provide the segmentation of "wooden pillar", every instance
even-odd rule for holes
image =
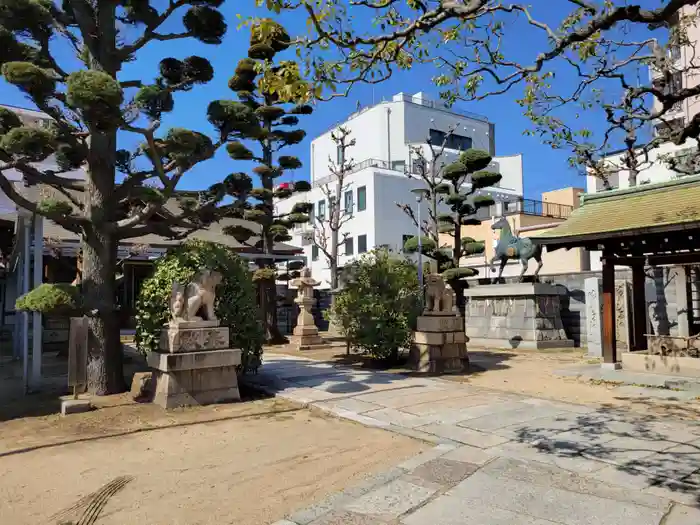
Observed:
[[[632,313],[633,333],[632,350],[643,350],[647,349],[647,343],[645,334],[647,329],[647,309],[645,291],[645,276],[643,263],[632,266]]]
[[[615,273],[613,260],[604,253],[602,260],[602,288],[603,302],[602,325],[602,344],[603,366],[607,368],[617,368],[616,330],[615,321]]]

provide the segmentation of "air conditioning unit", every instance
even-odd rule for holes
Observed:
[[[309,230],[307,231],[303,231],[301,234],[301,245],[304,246],[308,246],[312,244],[313,242],[314,234],[313,230]]]

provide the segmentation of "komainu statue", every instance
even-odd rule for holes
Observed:
[[[217,321],[214,309],[216,296],[215,288],[222,282],[222,276],[219,272],[210,270],[202,270],[196,274],[191,282],[186,285],[174,282],[172,287],[171,306],[172,321],[179,322]]]
[[[454,292],[450,286],[445,283],[441,275],[431,274],[426,276],[425,284],[426,288],[425,294],[426,304],[424,314],[437,313],[443,313],[447,312],[452,313],[455,305],[455,299]]]

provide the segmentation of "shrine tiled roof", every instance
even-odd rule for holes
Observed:
[[[663,183],[642,185],[628,190],[613,190],[595,194],[585,195],[581,206],[573,212],[567,220],[556,227],[532,237],[537,243],[550,246],[563,245],[589,244],[593,241],[642,234],[660,233],[700,228],[700,177],[694,176]]]

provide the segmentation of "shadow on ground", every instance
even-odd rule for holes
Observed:
[[[363,370],[396,373],[411,376],[429,376],[428,374],[415,372],[410,367],[408,360],[408,352],[404,352],[399,356],[399,360],[393,363],[372,358],[366,354],[355,352],[347,353],[336,348],[325,348],[301,351],[288,348],[272,348],[266,349],[271,353],[295,356],[329,364],[346,367],[357,370]],[[468,354],[470,359],[470,369],[468,373],[455,375],[468,377],[470,375],[481,374],[487,371],[509,368],[506,362],[518,354],[506,351],[470,350]]]
[[[517,429],[515,441],[530,446],[543,461],[555,458],[594,460],[608,464],[622,476],[627,475],[627,483],[638,488],[651,487],[662,487],[672,492],[686,494],[694,505],[700,505],[700,423],[682,424],[655,417],[631,413],[627,410],[605,406],[590,413],[578,415],[574,418],[563,415],[559,418],[553,418],[543,426],[523,425]]]

